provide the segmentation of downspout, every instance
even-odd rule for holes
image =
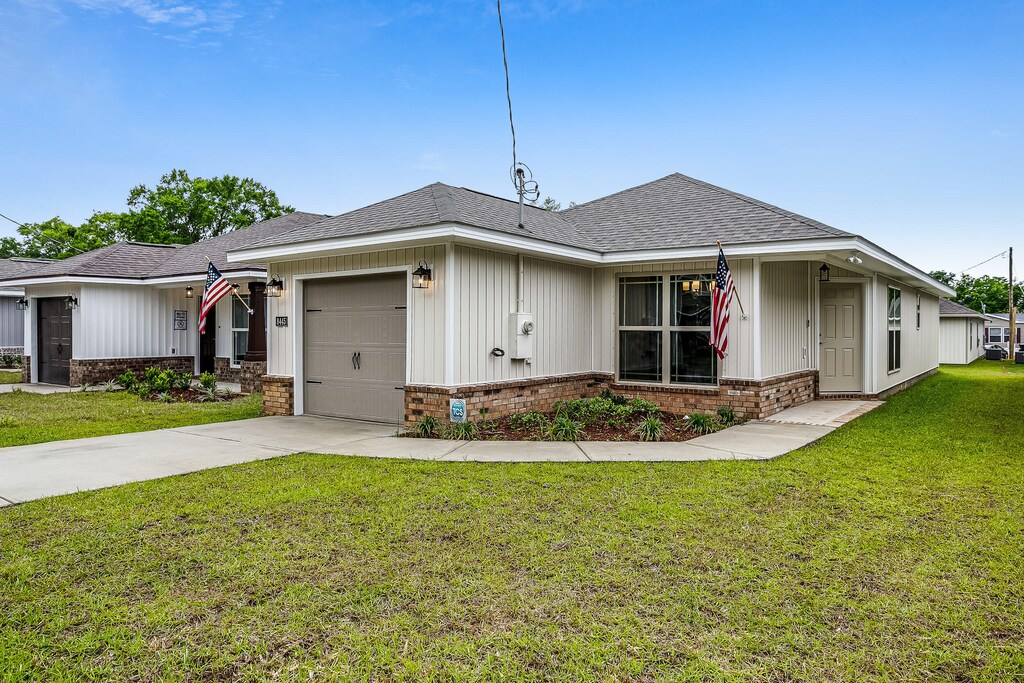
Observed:
[[[523,313],[525,304],[524,297],[524,256],[519,252],[518,257],[517,297],[516,302],[516,313]]]

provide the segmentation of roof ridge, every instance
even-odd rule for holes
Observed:
[[[558,213],[568,213],[580,208],[599,201],[603,201],[634,190],[658,183],[674,176],[687,177],[677,172],[674,172],[662,177],[620,190],[607,195],[597,197],[586,202],[576,204],[561,211]]]
[[[440,182],[435,182],[429,186],[430,188],[439,222],[460,222],[459,217],[454,207],[454,199],[452,193],[452,187]]]

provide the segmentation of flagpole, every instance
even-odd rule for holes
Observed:
[[[746,314],[743,306],[737,291],[734,288],[733,292],[733,296],[740,308],[742,316],[746,319]],[[716,239],[716,244],[723,253],[724,254],[721,241]]]

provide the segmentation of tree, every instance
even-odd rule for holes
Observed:
[[[929,272],[929,276],[933,279],[938,281],[954,289],[957,280],[957,276],[954,272],[939,270]]]
[[[61,259],[105,246],[115,241],[114,233],[109,223],[96,218],[101,214],[96,214],[81,226],[76,227],[64,221],[58,216],[40,223],[24,224],[17,229],[21,239],[5,238],[0,245],[0,253],[5,257],[13,256]]]
[[[941,282],[954,289],[956,293],[952,300],[979,312],[998,313],[1004,313],[1008,311],[1008,278],[988,276],[974,277],[967,275],[958,276],[953,272],[939,270],[929,273],[930,277]]]
[[[562,206],[560,202],[549,196],[540,203],[539,208],[546,210],[556,212],[561,210]],[[570,202],[568,208],[572,208],[576,206],[576,202]]]
[[[176,169],[163,176],[154,189],[141,185],[132,189],[128,198],[129,211],[121,216],[118,236],[126,240],[147,242],[189,244],[213,237],[294,211],[293,207],[281,204],[275,192],[255,180],[228,175],[207,179],[190,177],[186,171]]]

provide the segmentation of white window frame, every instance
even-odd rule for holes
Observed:
[[[886,311],[887,315],[887,368],[888,374],[894,374],[901,371],[902,349],[902,290],[889,284],[887,291]],[[898,352],[894,354],[893,343],[895,331],[899,336]],[[897,304],[895,316],[893,313],[892,296],[895,291]]]
[[[251,321],[251,315],[246,316],[247,325],[243,328],[235,327],[235,305],[241,303],[237,300],[240,298],[244,301],[247,308],[250,307],[250,300],[249,295],[243,294],[240,294],[231,296],[230,317],[231,332],[230,341],[229,365],[233,368],[240,368],[241,363],[241,359],[235,360],[235,336],[236,332],[246,332],[248,335]]]
[[[677,332],[706,332],[710,334],[711,325],[701,326],[680,326],[672,325],[672,277],[693,276],[714,282],[714,273],[700,268],[686,271],[640,272],[625,272],[616,274],[615,285],[615,306],[616,324],[615,339],[616,351],[614,355],[616,381],[620,383],[653,386],[690,387],[707,389],[717,387],[720,382],[722,363],[712,351],[712,357],[714,378],[713,382],[672,382],[672,333]],[[661,381],[650,381],[631,379],[622,379],[621,374],[621,335],[622,331],[661,332]],[[649,326],[621,325],[621,285],[624,278],[651,279],[659,279],[660,293],[660,325]]]

